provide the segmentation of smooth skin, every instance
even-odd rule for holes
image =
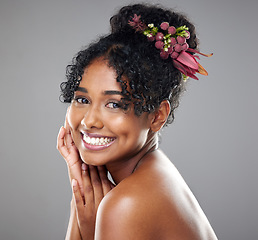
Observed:
[[[150,114],[146,113],[136,117],[132,108],[125,112],[119,106],[122,95],[116,94],[121,90],[120,85],[116,82],[114,69],[108,67],[104,59],[97,59],[87,67],[81,81],[79,90],[75,92],[75,99],[68,108],[65,127],[61,127],[58,138],[57,147],[66,161],[73,191],[73,198],[71,202],[71,212],[66,239],[109,240],[167,239],[212,240],[217,239],[208,221],[195,198],[179,173],[171,162],[158,147],[158,132],[165,123],[170,110],[169,101],[163,101],[155,112]],[[86,148],[82,138],[84,133],[94,134],[98,136],[106,136],[115,140],[109,147],[99,151]],[[106,170],[110,172],[116,186],[109,181]]]
[[[94,239],[95,224],[97,208],[102,198],[115,186],[107,179],[107,169],[103,166],[97,166],[99,167],[89,166],[81,161],[78,151],[72,139],[69,126],[66,120],[65,124],[66,128],[61,127],[58,137],[57,148],[66,161],[70,180],[73,191],[73,197],[71,204],[70,218],[66,236],[66,239]]]

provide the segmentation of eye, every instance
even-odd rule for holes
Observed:
[[[121,108],[121,104],[117,102],[110,102],[105,106],[108,108],[114,109]]]
[[[89,104],[89,100],[87,98],[78,96],[79,97],[75,97],[74,100],[75,101],[80,104]]]

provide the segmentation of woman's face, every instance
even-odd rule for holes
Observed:
[[[134,114],[133,106],[126,112],[120,107],[122,98],[120,85],[116,80],[116,76],[114,70],[108,67],[104,61],[96,60],[86,68],[78,89],[75,93],[74,99],[71,104],[68,114],[68,121],[71,127],[71,131],[74,142],[79,151],[82,160],[88,164],[95,165],[105,165],[108,163],[118,161],[127,161],[141,150],[145,146],[150,128],[150,114],[144,113],[139,117]]]

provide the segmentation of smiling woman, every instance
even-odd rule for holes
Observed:
[[[137,4],[124,7],[110,19],[112,32],[76,55],[72,64],[67,67],[67,81],[61,84],[63,102],[69,102],[66,118],[66,126],[61,128],[58,138],[58,148],[67,163],[73,191],[70,219],[66,239],[113,239],[189,239],[194,240],[217,239],[207,219],[189,188],[175,167],[158,146],[158,133],[164,126],[173,121],[175,108],[178,106],[180,94],[184,88],[184,80],[188,77],[196,79],[195,73],[208,74],[192,54],[197,53],[197,40],[194,27],[183,15],[158,7]],[[112,176],[112,183],[107,176],[107,171]]]
[[[113,68],[108,67],[104,59],[96,59],[87,68],[83,75],[80,83],[80,87],[76,90],[67,116],[69,125],[71,126],[71,133],[74,142],[79,151],[81,159],[86,163],[92,165],[106,165],[110,172],[115,161],[117,166],[127,163],[131,164],[131,157],[142,149],[146,141],[150,124],[148,120],[149,115],[145,113],[140,116],[136,116],[133,111],[123,111],[121,100],[122,96],[120,84],[116,81],[116,77]],[[115,180],[117,176],[113,176]]]

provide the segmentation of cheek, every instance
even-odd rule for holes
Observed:
[[[131,138],[126,140],[129,140],[136,141],[144,135],[144,137],[147,131],[147,126],[139,121],[139,119],[134,116],[129,116],[125,115],[123,116],[117,117],[112,120],[113,121],[108,121],[107,123],[114,132],[114,133],[120,137],[129,137]]]
[[[70,110],[67,117],[68,122],[71,127],[72,130],[75,130],[79,125],[83,117],[83,114],[72,106],[71,105]]]
[[[108,124],[112,129],[118,133],[122,134],[126,134],[129,130],[130,129],[132,128],[135,123],[136,122],[131,121],[130,118],[123,114],[124,115],[118,116],[117,116],[109,120],[107,118],[106,124]]]

